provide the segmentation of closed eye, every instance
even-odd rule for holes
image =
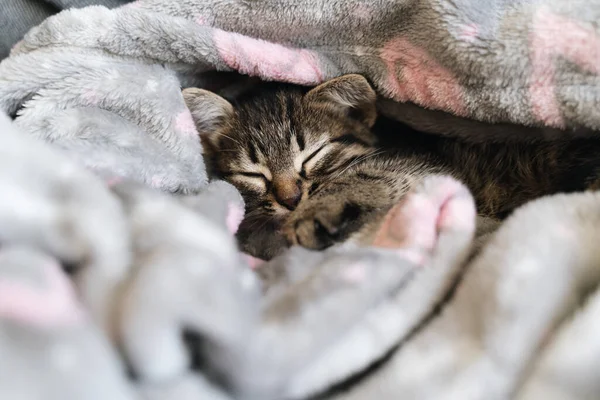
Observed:
[[[304,160],[301,165],[301,169],[300,174],[303,178],[306,178],[306,164],[307,164],[312,160],[323,150],[330,144],[326,143],[319,148],[308,155]]]
[[[312,159],[321,151],[328,145],[326,144],[325,144],[313,152],[303,161],[303,165],[310,161]]]
[[[255,182],[259,180],[267,186],[270,182],[270,181],[263,173],[255,172],[231,171],[223,175],[227,178],[233,178],[244,179]]]
[[[232,174],[235,174],[251,178],[258,178],[263,179],[266,181],[268,181],[267,177],[263,174],[261,173],[243,172],[236,172]]]

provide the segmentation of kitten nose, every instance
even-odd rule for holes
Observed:
[[[296,208],[300,201],[302,196],[302,193],[299,188],[293,195],[284,199],[282,199],[283,204],[288,208],[291,210],[293,210]]]
[[[294,210],[297,206],[302,198],[301,181],[294,181],[290,182],[276,182],[274,185],[274,192],[277,202],[290,210]]]

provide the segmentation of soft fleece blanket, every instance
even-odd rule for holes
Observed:
[[[434,0],[392,1],[187,1],[147,0],[114,10],[98,7],[62,12],[33,29],[0,66],[0,109],[17,119],[0,118],[0,355],[0,398],[23,399],[421,399],[594,399],[599,397],[600,306],[599,194],[587,193],[541,199],[520,209],[494,233],[480,239],[481,249],[472,255],[475,216],[472,198],[461,184],[445,177],[430,177],[390,212],[373,248],[336,247],[322,253],[295,249],[258,268],[261,280],[249,269],[252,261],[237,253],[232,235],[244,213],[240,196],[232,187],[221,182],[207,183],[196,131],[180,93],[180,86],[222,87],[208,71],[235,71],[264,78],[312,85],[344,73],[357,72],[369,77],[382,96],[381,109],[422,129],[480,140],[502,140],[590,134],[600,126],[598,106],[600,41],[597,24],[600,8],[597,1],[500,1],[477,2]],[[177,193],[174,197],[145,187]]]
[[[131,2],[128,0],[3,0],[0,9],[0,51],[0,60],[8,56],[12,46],[26,34],[28,30],[42,22],[46,18],[63,10],[74,7],[80,8],[92,5],[103,5],[112,8]]]

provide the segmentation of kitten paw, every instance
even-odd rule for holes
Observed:
[[[284,234],[289,242],[294,245],[299,245],[306,248],[321,250],[331,246],[336,243],[346,240],[360,225],[360,217],[367,211],[360,206],[354,203],[330,203],[320,205],[304,211],[300,213],[295,213],[290,216],[283,230]]]

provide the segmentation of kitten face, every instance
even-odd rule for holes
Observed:
[[[375,138],[370,129],[375,119],[374,93],[364,78],[352,75],[328,82],[309,91],[292,85],[266,84],[257,91],[241,97],[232,105],[221,99],[214,100],[214,94],[196,89],[183,91],[200,131],[209,172],[213,177],[227,180],[238,188],[246,201],[247,214],[240,228],[240,235],[260,235],[262,230],[277,231],[292,212],[322,186],[354,162],[374,151]],[[283,245],[281,239],[260,237],[260,241],[275,240],[278,247]],[[216,104],[220,112],[206,108],[208,103]],[[215,116],[219,115],[216,122],[206,122]]]

